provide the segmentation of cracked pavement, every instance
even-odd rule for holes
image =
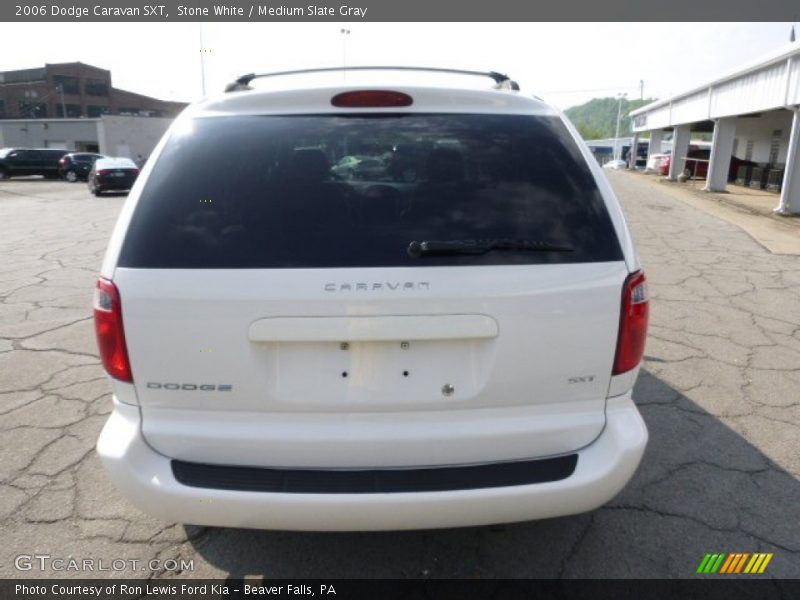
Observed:
[[[123,197],[92,198],[84,185],[19,179],[0,183],[0,528],[4,542],[0,555],[2,577],[81,576],[75,572],[16,571],[13,558],[19,554],[43,554],[67,558],[194,560],[194,570],[177,573],[145,570],[104,573],[100,576],[160,577],[164,576],[381,577],[691,577],[705,552],[775,552],[766,576],[800,578],[800,262],[796,257],[771,254],[735,225],[680,202],[651,179],[628,173],[608,174],[626,210],[649,279],[652,299],[651,322],[646,361],[634,393],[652,436],[642,465],[629,486],[606,506],[589,514],[507,526],[395,533],[301,533],[199,528],[160,522],[135,510],[112,488],[94,452],[94,443],[110,408],[110,387],[97,360],[90,306],[95,277]]]

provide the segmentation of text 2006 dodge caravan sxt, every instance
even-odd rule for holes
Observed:
[[[498,73],[489,89],[389,85],[384,71],[379,85],[252,90],[246,75],[223,94],[187,108],[154,151],[122,210],[97,283],[94,306],[100,354],[114,387],[114,409],[98,441],[98,451],[114,483],[141,509],[167,520],[207,525],[304,530],[361,530],[448,527],[538,519],[596,509],[620,491],[638,468],[648,434],[630,395],[643,353],[648,314],[647,285],[618,203],[595,162],[563,116]]]

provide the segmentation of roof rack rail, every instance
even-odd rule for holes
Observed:
[[[487,72],[444,68],[400,66],[353,66],[349,67],[334,67],[306,69],[257,74],[252,73],[241,76],[226,86],[225,92],[232,92],[252,89],[249,84],[253,80],[259,78],[327,72],[381,70],[429,72],[455,74],[475,76],[488,77],[495,81],[495,89],[504,89],[519,90],[519,85],[508,76],[499,72],[491,71]]]

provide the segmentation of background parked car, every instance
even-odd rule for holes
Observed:
[[[58,173],[61,178],[71,182],[75,182],[79,180],[86,180],[91,169],[95,161],[100,158],[105,158],[103,155],[94,153],[77,152],[75,153],[69,153],[63,156],[59,161]]]
[[[616,169],[614,170],[623,169],[627,169],[627,162],[623,160],[619,159],[614,159],[616,160],[611,160],[603,164],[603,169]]]
[[[646,169],[650,171],[656,171],[663,175],[663,173],[661,169],[663,162],[666,158],[668,160],[671,154],[667,153],[662,153],[650,155],[647,161]]]
[[[132,187],[139,173],[139,169],[132,159],[126,158],[113,158],[106,157],[96,160],[87,178],[89,188],[96,197],[106,191],[126,191]]]
[[[710,149],[697,149],[689,150],[684,167],[684,173],[691,177],[702,178],[706,178],[707,176],[710,157]],[[728,174],[728,181],[734,181],[738,170],[740,166],[757,166],[757,163],[732,156],[731,159]],[[660,175],[668,175],[671,161],[671,157],[668,155],[661,160],[660,169]]]
[[[69,150],[10,148],[2,148],[0,152],[0,179],[19,176],[28,176],[39,175],[49,179],[59,178],[59,161]]]
[[[688,151],[686,157],[684,168],[684,173],[689,176],[706,177],[708,168],[708,161],[710,158],[710,149],[699,149],[695,148]],[[671,156],[667,156],[661,163],[660,169],[662,175],[668,175],[671,162]]]

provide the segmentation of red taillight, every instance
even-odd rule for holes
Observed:
[[[132,375],[126,345],[121,310],[121,304],[118,291],[113,282],[103,278],[99,278],[96,287],[94,297],[94,315],[97,340],[101,359],[105,369],[110,376],[121,381],[132,382]]]
[[[62,158],[59,160],[59,164],[62,165],[66,163],[66,159],[64,158]]]
[[[99,169],[101,170],[96,171],[96,175],[106,175],[109,171],[110,170],[103,169]]]
[[[390,107],[403,107],[410,106],[413,102],[411,96],[401,92],[382,90],[361,90],[357,91],[345,92],[336,95],[330,100],[333,106],[345,108],[367,108]]]
[[[627,277],[623,289],[620,324],[615,358],[612,375],[618,375],[631,370],[639,364],[644,354],[649,312],[649,298],[645,274],[641,270]]]

